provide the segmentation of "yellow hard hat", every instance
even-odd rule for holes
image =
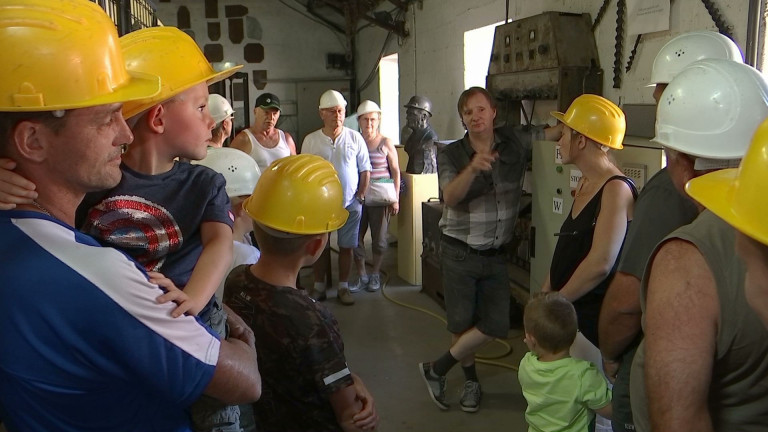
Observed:
[[[153,97],[125,104],[123,108],[124,117],[129,118],[194,86],[204,82],[210,84],[220,81],[230,76],[243,66],[236,66],[219,72],[215,71],[193,39],[182,31],[174,27],[153,27],[135,31],[120,38],[120,43],[129,69],[161,76],[162,90]]]
[[[768,212],[768,202],[765,198],[765,188],[768,183],[768,127],[767,119],[757,129],[739,168],[720,170],[690,180],[685,187],[688,194],[715,214],[746,235],[768,246],[768,226],[764,220]]]
[[[246,213],[256,222],[269,228],[291,234],[318,234],[334,231],[343,226],[349,215],[343,204],[343,193],[340,181],[332,164],[319,156],[308,154],[290,156],[276,160],[263,172],[251,196],[243,204]]]
[[[102,9],[92,2],[85,0],[3,0],[0,4],[0,43],[4,57],[0,64],[0,111],[11,112],[50,111],[81,108],[122,102],[151,96],[158,93],[160,86],[159,78],[155,74],[147,75],[128,71],[118,44],[118,36],[114,24]]]
[[[573,101],[565,113],[553,112],[549,113],[554,117],[572,129],[576,131],[598,143],[614,149],[623,149],[622,143],[626,128],[626,122],[624,113],[619,107],[609,100],[595,94],[583,94]]]

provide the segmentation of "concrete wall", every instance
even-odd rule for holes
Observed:
[[[464,134],[456,110],[456,101],[463,88],[463,32],[504,20],[506,5],[505,0],[424,0],[422,9],[415,5],[408,10],[407,27],[411,35],[397,44],[392,44],[386,54],[398,52],[400,67],[400,99],[404,104],[412,94],[421,94],[430,98],[435,106],[435,116],[432,123],[441,138],[454,138]],[[643,36],[629,73],[623,75],[621,88],[613,90],[613,67],[616,23],[616,2],[612,0],[595,34],[600,63],[605,75],[603,95],[617,103],[652,103],[651,91],[646,87],[654,57],[663,44],[675,35],[693,30],[717,30],[701,0],[675,0],[671,7],[670,31],[654,33]],[[510,0],[510,20],[522,18],[548,11],[556,11],[580,13],[589,12],[593,20],[604,0]],[[748,2],[741,0],[719,0],[717,4],[727,23],[734,27],[734,39],[743,50],[746,40]],[[375,62],[386,32],[372,27],[361,32],[358,48],[358,73],[366,73]],[[624,36],[623,65],[628,60],[635,38]],[[373,85],[363,93],[363,98],[377,98],[378,87]],[[401,114],[401,125],[405,115]]]

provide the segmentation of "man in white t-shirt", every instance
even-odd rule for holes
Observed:
[[[351,305],[355,303],[349,291],[348,282],[353,259],[353,249],[357,247],[359,225],[365,194],[369,184],[371,167],[367,147],[363,138],[359,133],[344,126],[346,101],[340,93],[334,90],[328,90],[320,97],[319,112],[324,124],[322,128],[306,136],[302,144],[302,153],[318,155],[331,162],[334,166],[341,182],[344,195],[344,205],[349,214],[347,222],[337,231],[339,252],[339,269],[337,298],[343,305]],[[320,264],[314,263],[314,288],[311,294],[317,301],[326,299],[325,286],[325,274],[327,270],[320,259]]]

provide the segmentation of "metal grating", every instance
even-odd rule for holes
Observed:
[[[151,0],[92,0],[105,10],[117,27],[119,35],[122,35],[142,28],[158,26],[163,24],[157,19],[157,8]]]

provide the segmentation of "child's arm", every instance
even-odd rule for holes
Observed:
[[[17,204],[31,204],[33,199],[37,198],[37,193],[35,190],[35,185],[20,175],[12,171],[17,165],[12,159],[0,158],[0,210],[7,210],[15,208]]]
[[[584,364],[588,365],[582,376],[582,399],[586,404],[588,408],[604,418],[612,419],[612,391],[608,386],[605,378],[602,372],[600,372],[594,364],[584,361]]]
[[[597,409],[594,410],[595,413],[607,419],[612,419],[612,402],[609,402],[607,405],[601,408]]]
[[[203,248],[188,283],[184,288],[184,292],[190,299],[186,301],[180,301],[172,291],[158,298],[159,302],[174,300],[180,305],[172,312],[172,316],[177,317],[185,313],[196,315],[205,307],[226,275],[231,265],[233,241],[231,228],[224,223],[214,222],[203,222],[200,229]]]
[[[364,430],[375,430],[378,424],[378,412],[377,414],[374,400],[372,396],[361,379],[356,374],[352,373],[351,375],[353,379],[356,392],[356,397],[362,404],[361,409],[352,418],[355,426]]]

